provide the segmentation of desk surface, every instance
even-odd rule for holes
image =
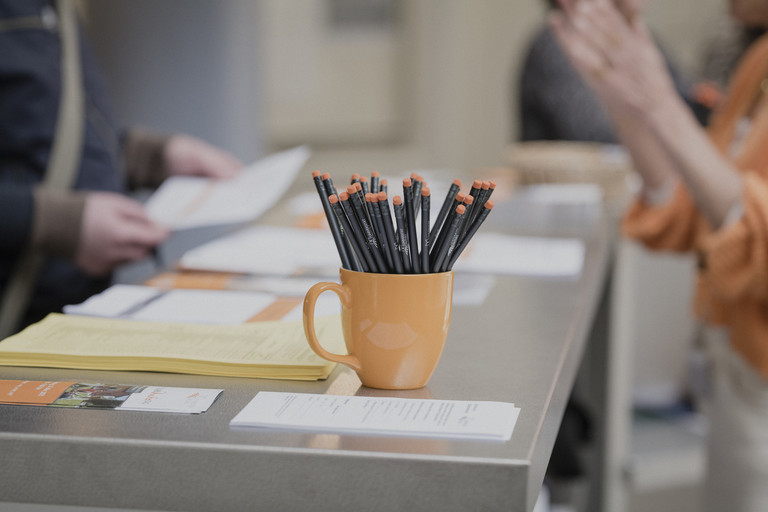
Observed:
[[[353,371],[339,365],[326,382],[301,382],[174,375],[155,373],[82,371],[0,367],[1,379],[72,380],[217,388],[226,390],[206,414],[190,415],[0,406],[0,502],[28,502],[159,510],[263,510],[267,511],[412,510],[487,510],[530,511],[534,506],[554,441],[603,290],[609,263],[612,231],[597,207],[533,207],[512,202],[500,204],[483,229],[512,233],[579,237],[586,241],[585,269],[576,279],[548,279],[508,276],[499,277],[484,306],[455,306],[448,341],[440,363],[427,387],[415,391],[391,392],[363,388]],[[260,390],[445,399],[511,401],[522,409],[511,440],[505,443],[410,439],[230,429],[228,423]]]

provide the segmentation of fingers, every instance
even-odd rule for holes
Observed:
[[[176,135],[169,140],[165,149],[165,158],[171,175],[177,175],[198,176],[222,179],[234,177],[243,166],[241,162],[231,154],[200,139],[184,135]]]

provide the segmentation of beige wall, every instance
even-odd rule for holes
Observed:
[[[264,40],[266,76],[277,77],[274,66],[285,66],[288,57],[296,77],[302,68],[315,72],[323,68],[345,75],[343,80],[325,81],[333,90],[316,89],[311,92],[317,103],[301,104],[306,113],[315,107],[331,129],[324,131],[319,123],[315,137],[310,130],[296,131],[295,137],[287,127],[292,120],[267,115],[265,129],[268,144],[278,146],[301,142],[316,143],[321,161],[344,168],[346,161],[379,161],[385,158],[395,166],[468,167],[495,165],[501,162],[504,146],[516,136],[515,81],[528,39],[544,19],[544,0],[404,0],[397,33],[388,52],[382,50],[380,34],[370,36],[371,59],[356,55],[365,65],[342,70],[335,59],[349,59],[349,48],[344,49],[337,39],[326,36],[324,49],[299,46],[313,43],[306,33],[312,25],[312,17],[302,16],[300,23],[290,17],[276,15],[281,0],[262,0],[261,22],[268,27],[262,35],[280,34],[281,43],[294,42],[297,46],[290,51]],[[648,18],[653,30],[682,69],[692,74],[698,71],[702,45],[723,10],[724,0],[656,0],[649,3]],[[266,104],[281,104],[283,94],[296,89],[288,83],[282,84],[268,78]],[[368,122],[366,135],[380,133],[361,142],[360,137],[344,136],[344,122],[348,133],[363,134],[363,127],[353,125],[354,109],[358,110],[363,123]],[[360,89],[367,86],[360,74],[376,77],[378,87],[365,90],[366,102],[359,102]],[[321,34],[322,17],[314,16],[314,31]],[[358,34],[356,51],[365,46],[365,34]],[[316,7],[323,0],[303,2]],[[323,37],[315,37],[314,44],[323,44]],[[328,59],[325,65],[318,57]]]

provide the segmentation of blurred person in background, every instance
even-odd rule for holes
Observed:
[[[569,60],[599,98],[621,141],[630,153],[643,182],[641,193],[625,214],[623,232],[656,250],[693,251],[699,260],[695,312],[708,325],[707,338],[713,364],[713,386],[706,410],[709,420],[708,445],[709,460],[704,502],[707,510],[740,512],[764,510],[768,501],[768,353],[768,93],[768,37],[761,37],[747,50],[733,76],[726,95],[704,131],[678,93],[671,75],[641,16],[624,14],[609,0],[561,0],[559,9],[550,13],[550,23]],[[731,15],[748,27],[768,27],[768,0],[730,0]]]
[[[518,80],[519,136],[520,141],[559,140],[615,143],[617,139],[612,125],[598,98],[581,77],[559,45],[549,25],[545,23],[536,33],[530,42]],[[701,123],[705,123],[712,105],[699,96],[699,89],[693,80],[688,79],[679,72],[669,56],[665,54],[665,62],[677,90],[695,113]],[[644,11],[648,0],[614,0],[617,9],[631,16]],[[556,8],[557,0],[545,0],[549,9]]]
[[[0,288],[3,297],[0,306],[0,338],[71,303],[78,303],[109,285],[110,273],[119,265],[145,258],[169,233],[147,216],[141,204],[125,195],[131,189],[156,186],[168,175],[191,175],[224,178],[234,176],[242,165],[235,157],[194,137],[183,135],[161,135],[139,130],[122,130],[114,118],[107,94],[91,50],[80,29],[72,0],[0,0]]]

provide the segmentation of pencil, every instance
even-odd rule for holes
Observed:
[[[469,220],[471,217],[473,209],[473,206],[475,202],[475,198],[471,195],[466,195],[463,203],[467,208],[462,225],[460,225],[458,233],[461,238],[465,232],[469,225]]]
[[[380,190],[380,174],[376,171],[372,171],[371,176],[370,185],[371,193],[378,194]]]
[[[482,210],[471,226],[459,244],[454,250],[450,257],[448,262],[444,266],[445,271],[451,270],[460,255],[479,228],[488,216],[493,208],[494,204],[492,200],[487,200],[483,206]]]
[[[451,211],[451,205],[462,185],[461,181],[459,179],[455,179],[449,188],[444,201],[433,226],[429,234],[429,238],[430,242],[434,242],[437,235],[449,211]]]
[[[404,205],[400,196],[394,196],[393,201],[393,205],[397,226],[398,247],[402,260],[405,272],[406,273],[412,273],[412,266],[410,252],[410,247],[406,225],[404,210]]]
[[[389,204],[386,193],[382,191],[378,193],[378,202],[389,246],[392,255],[395,272],[399,274],[405,273],[404,271],[401,254],[397,246],[397,242],[391,216]]]
[[[350,245],[351,255],[351,268],[356,271],[368,272],[368,267],[361,253],[358,243],[353,234],[352,228],[339,202],[339,196],[333,195],[328,198],[329,206],[342,229],[349,234],[347,239]]]
[[[380,181],[380,192],[383,192],[388,194],[388,180],[384,179],[383,179],[381,180]]]
[[[369,193],[365,195],[365,208],[368,213],[371,220],[371,228],[374,239],[374,244],[372,248],[374,252],[374,256],[379,266],[382,273],[386,273],[390,268],[386,261],[385,249],[382,245],[381,240],[381,232],[379,227],[376,222],[375,215],[377,208],[373,203],[374,194]],[[377,253],[379,257],[375,257]],[[378,201],[377,196],[376,199]]]
[[[322,176],[322,181],[326,191],[326,196],[337,194],[337,192],[332,181],[330,173],[324,173]]]
[[[432,272],[440,272],[442,268],[450,245],[450,241],[457,235],[457,230],[460,223],[463,219],[466,209],[465,205],[458,205],[456,209],[447,232],[448,241],[440,248],[438,253],[432,266]]]
[[[433,266],[438,254],[443,246],[446,242],[452,221],[456,214],[456,208],[460,205],[462,205],[465,198],[465,194],[458,192],[452,202],[450,210],[436,239],[432,245],[430,255],[430,260],[431,266]]]
[[[338,197],[347,221],[346,224],[342,219],[342,224],[346,229],[348,228],[353,235],[350,240],[354,239],[356,243],[355,250],[362,267],[367,267],[362,270],[366,272],[371,271],[376,272],[376,264],[371,254],[364,236],[359,224],[356,219],[353,207],[350,203],[350,196],[348,192],[342,192]]]
[[[360,176],[359,180],[362,190],[364,196],[368,194],[369,193],[369,189],[368,178],[364,176]]]
[[[312,175],[327,220],[338,252],[340,257],[343,269],[354,269],[347,250],[347,245],[343,237],[338,220],[331,207],[329,201],[326,182],[323,181],[319,171],[313,171]],[[327,180],[330,181],[330,176]]]
[[[352,196],[351,200],[354,210],[357,214],[359,223],[366,240],[368,248],[373,260],[372,271],[380,273],[386,273],[386,265],[382,258],[378,248],[378,242],[372,227],[367,218],[367,205],[361,203],[357,196]]]
[[[430,210],[430,204],[431,200],[429,187],[424,187],[421,191],[421,241],[420,264],[423,272],[428,274],[429,268],[429,244],[428,246],[429,236]]]
[[[403,189],[405,201],[405,212],[406,226],[410,248],[411,265],[413,269],[413,273],[420,273],[418,242],[416,232],[415,216],[413,208],[414,200],[413,196],[412,183],[410,178],[403,179]]]
[[[377,233],[379,244],[379,248],[383,254],[388,266],[388,271],[392,272],[395,269],[393,257],[388,239],[387,233],[384,226],[383,218],[378,194],[371,193],[367,196],[371,198],[369,203],[372,207],[374,219],[374,224]]]
[[[414,213],[414,218],[418,217],[420,209],[421,194],[421,190],[424,185],[423,178],[419,175],[413,172],[411,176],[412,182],[413,203]]]

